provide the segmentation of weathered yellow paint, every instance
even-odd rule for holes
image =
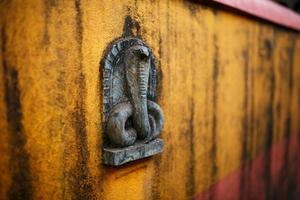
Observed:
[[[300,129],[300,93],[300,37],[299,33],[260,21],[189,1],[132,1],[105,1],[87,0],[67,1],[14,0],[1,2],[1,51],[0,76],[0,143],[0,199],[12,199],[22,193],[22,199],[149,199],[188,199],[210,187],[213,183],[220,180],[265,149],[289,134],[298,134]],[[101,163],[102,106],[101,81],[99,70],[99,63],[106,47],[112,40],[122,36],[125,20],[128,16],[140,26],[132,25],[133,32],[148,43],[158,60],[161,72],[159,104],[163,107],[165,118],[165,126],[161,136],[165,142],[165,149],[162,154],[118,168],[105,167]]]

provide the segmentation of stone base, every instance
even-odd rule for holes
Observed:
[[[103,152],[103,163],[107,165],[118,166],[128,162],[140,159],[154,155],[162,152],[164,144],[162,139],[157,138],[150,142],[145,144],[146,143],[137,142],[133,145],[128,147],[120,148],[118,148],[104,147]]]

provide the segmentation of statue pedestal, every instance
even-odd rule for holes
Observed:
[[[157,138],[147,143],[145,143],[137,141],[134,145],[122,148],[120,148],[104,147],[103,152],[103,160],[104,164],[108,165],[117,166],[124,164],[128,162],[148,157],[162,152],[164,144],[162,139]]]

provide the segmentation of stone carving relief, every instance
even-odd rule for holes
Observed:
[[[159,105],[155,102],[157,81],[157,75],[155,59],[149,47],[141,40],[135,37],[124,37],[113,42],[107,50],[104,58],[101,63],[103,79],[104,109],[104,137],[103,160],[105,164],[117,166],[127,162],[147,157],[162,152],[163,148],[163,140],[158,138],[163,127],[164,119],[162,110]]]

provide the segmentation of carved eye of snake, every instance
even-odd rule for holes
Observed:
[[[125,147],[133,144],[137,139],[142,141],[147,142],[158,136],[163,126],[163,113],[159,105],[154,102],[147,99],[148,82],[149,78],[150,62],[150,53],[148,47],[138,45],[130,48],[124,53],[125,75],[127,86],[129,101],[120,103],[114,106],[109,114],[107,126],[107,133],[111,143],[116,146],[120,146]],[[132,117],[132,126],[128,127],[127,128],[126,123]]]

